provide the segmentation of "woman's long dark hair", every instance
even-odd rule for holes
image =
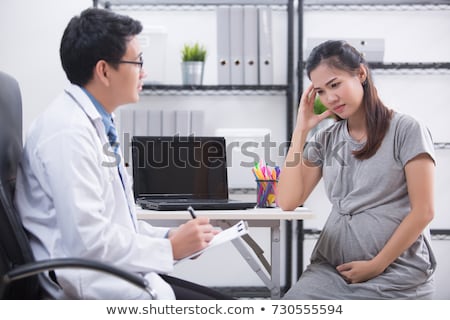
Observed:
[[[362,55],[353,47],[344,41],[330,40],[321,44],[314,48],[306,62],[306,71],[309,78],[312,71],[321,64],[324,63],[331,67],[347,72],[353,75],[359,74],[361,63],[367,71],[367,77],[363,84],[364,95],[363,96],[363,103],[365,114],[367,130],[367,140],[364,146],[360,149],[353,152],[354,156],[359,160],[367,159],[373,156],[379,148],[386,133],[389,127],[390,120],[393,112],[385,106],[379,97],[376,89],[367,63]]]

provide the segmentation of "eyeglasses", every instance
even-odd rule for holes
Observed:
[[[120,63],[131,64],[138,65],[139,67],[139,71],[142,71],[143,66],[144,62],[142,56],[140,56],[139,59],[139,61],[120,60],[116,63]]]

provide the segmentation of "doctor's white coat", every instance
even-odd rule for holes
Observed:
[[[37,260],[52,258],[77,257],[99,260],[145,276],[160,299],[175,299],[172,288],[157,274],[171,273],[174,263],[170,241],[164,237],[168,228],[157,228],[136,219],[132,191],[131,180],[121,161],[119,168],[124,181],[125,193],[100,115],[91,101],[81,88],[71,84],[32,125],[27,135],[22,162],[17,177],[15,202],[26,229],[30,234],[32,249]],[[55,270],[57,279],[64,292],[63,298],[76,299],[150,299],[149,295],[133,285],[115,277],[103,273],[78,269]]]

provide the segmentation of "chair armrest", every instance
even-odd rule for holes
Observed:
[[[114,275],[133,284],[149,293],[152,299],[156,299],[156,292],[148,286],[148,281],[143,277],[110,265],[96,261],[76,258],[59,258],[61,259],[42,260],[33,262],[18,266],[6,273],[3,277],[3,282],[8,283],[54,269],[69,268],[79,268],[95,270]]]

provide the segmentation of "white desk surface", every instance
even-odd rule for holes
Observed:
[[[247,220],[302,220],[312,218],[314,215],[310,209],[304,207],[300,207],[293,211],[284,211],[279,208],[260,208],[241,210],[197,210],[196,212],[197,216],[206,216],[211,219],[222,220],[238,220],[242,219]],[[183,220],[192,219],[188,211],[161,211],[147,210],[137,207],[136,210],[137,218],[141,220]]]
[[[195,215],[208,217],[212,221],[219,221],[222,223],[228,223],[232,221],[245,220],[253,227],[270,227],[271,233],[271,260],[270,265],[261,254],[262,252],[258,245],[251,245],[254,254],[245,246],[242,239],[238,238],[233,241],[234,245],[245,260],[270,290],[272,299],[280,299],[280,266],[281,262],[280,245],[280,225],[282,220],[301,220],[311,218],[314,216],[309,208],[300,207],[293,211],[284,211],[279,208],[258,208],[243,210],[197,210]],[[137,219],[144,220],[161,221],[169,226],[180,221],[192,219],[188,211],[162,211],[146,210],[136,207]],[[221,226],[226,228],[228,226]]]

